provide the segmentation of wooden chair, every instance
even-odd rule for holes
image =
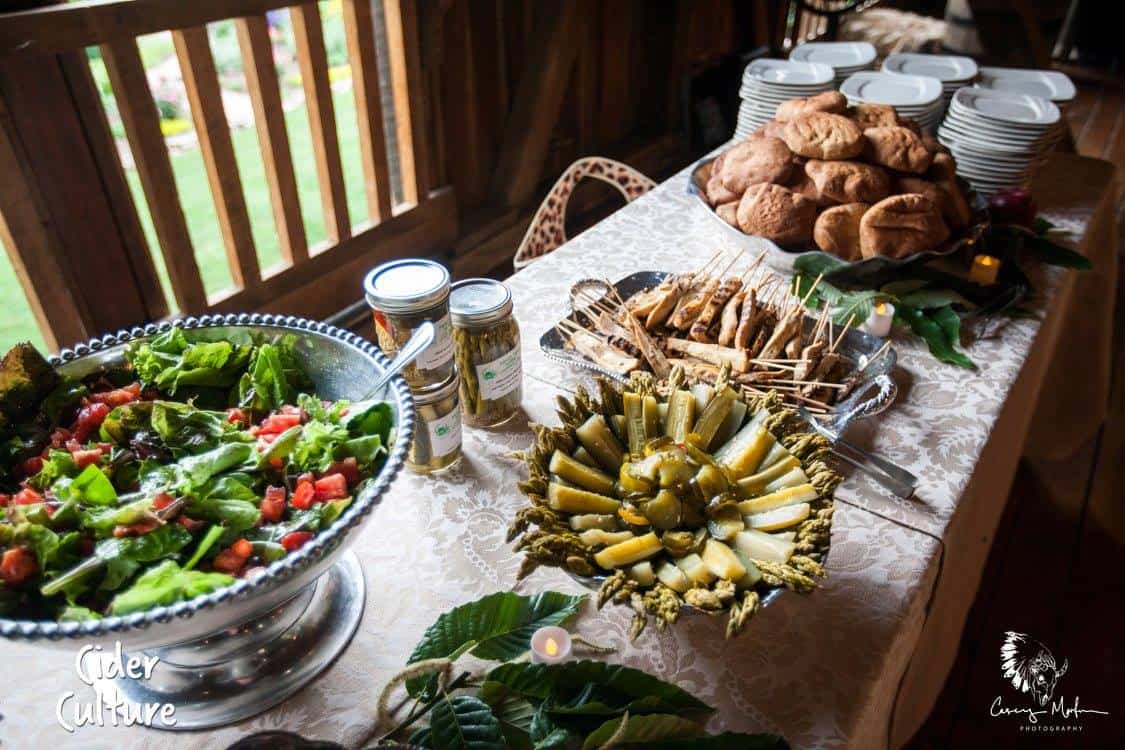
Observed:
[[[604,157],[585,157],[571,164],[563,173],[551,189],[534,216],[516,252],[513,262],[514,268],[518,270],[554,250],[567,241],[565,226],[566,209],[570,198],[579,182],[588,177],[600,180],[611,185],[621,193],[627,202],[631,202],[656,186],[656,182],[627,165]]]

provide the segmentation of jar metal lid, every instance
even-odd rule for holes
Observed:
[[[471,327],[485,325],[501,321],[510,315],[513,308],[511,291],[502,283],[488,278],[470,278],[452,284],[450,299],[450,311],[453,324],[460,327]]]
[[[415,401],[416,405],[423,405],[430,404],[445,399],[452,395],[457,393],[460,383],[460,375],[455,371],[448,379],[443,382],[417,389],[412,389],[412,394]]]
[[[441,264],[425,259],[412,258],[388,262],[377,267],[368,273],[364,281],[367,302],[371,307],[390,312],[410,312],[434,306],[448,297],[450,284],[450,273]]]

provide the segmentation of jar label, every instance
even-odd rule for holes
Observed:
[[[423,370],[439,370],[446,366],[453,358],[452,326],[450,317],[448,313],[439,320],[434,321],[435,331],[435,337],[433,343],[420,354],[415,361],[415,366]]]
[[[481,398],[488,401],[497,400],[518,389],[522,381],[522,373],[521,352],[518,347],[490,362],[475,366]]]
[[[456,408],[447,415],[426,423],[430,442],[431,456],[440,457],[446,456],[458,449],[462,443],[461,430],[461,415],[460,408]]]

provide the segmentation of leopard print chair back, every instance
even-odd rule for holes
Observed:
[[[586,157],[575,162],[567,168],[552,188],[534,216],[521,242],[513,260],[514,268],[518,270],[554,250],[567,241],[565,230],[566,207],[577,184],[587,177],[600,180],[614,186],[629,203],[652,189],[657,183],[628,165],[604,157]]]

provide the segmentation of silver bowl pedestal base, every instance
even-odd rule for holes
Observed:
[[[359,625],[365,605],[365,581],[357,556],[349,549],[326,572],[284,604],[248,622],[195,641],[145,651],[137,656],[159,658],[148,680],[136,680],[125,677],[95,680],[94,686],[104,701],[127,702],[143,708],[151,704],[172,704],[175,708],[175,725],[162,724],[158,718],[150,727],[178,731],[209,729],[243,720],[269,709],[297,692],[331,664],[349,643]]]

